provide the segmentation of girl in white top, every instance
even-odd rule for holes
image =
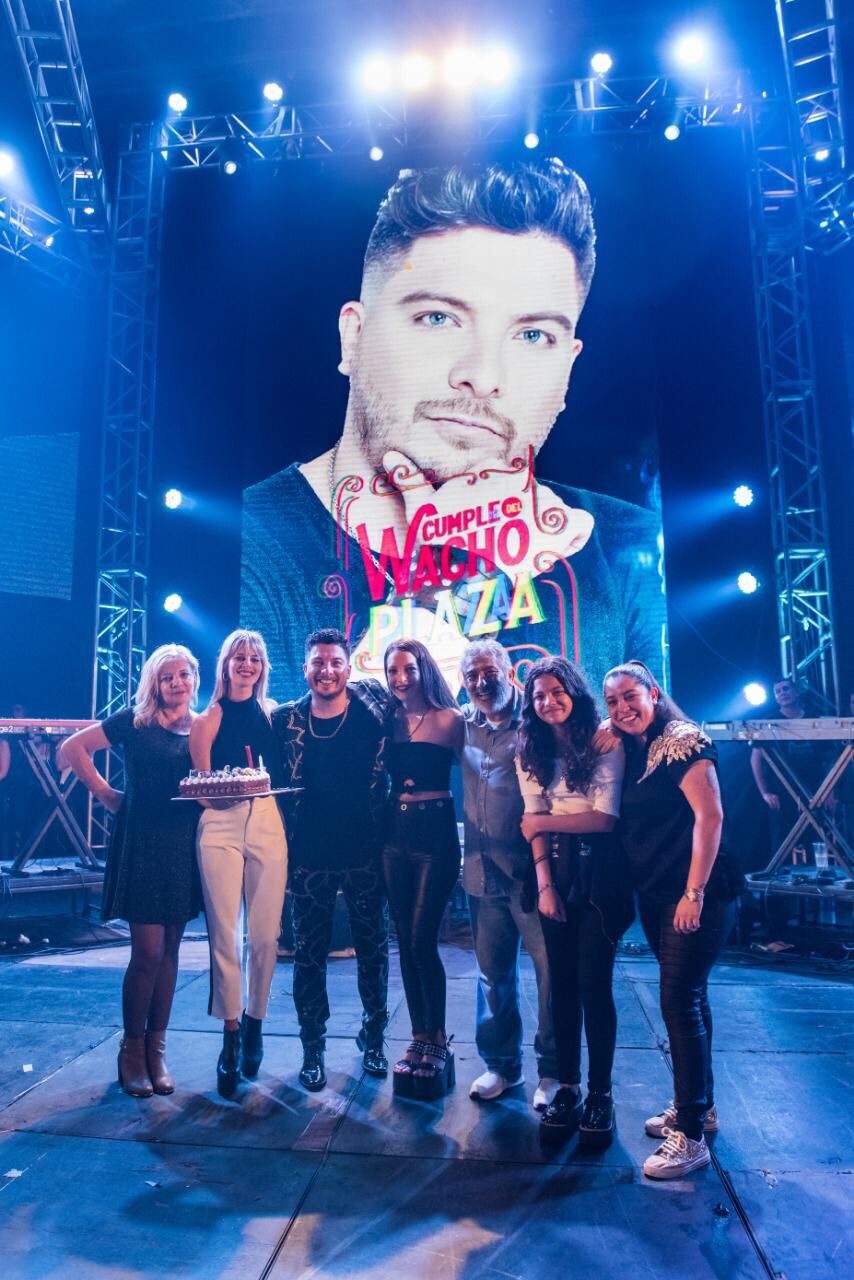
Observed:
[[[533,663],[526,678],[520,726],[517,771],[525,805],[522,832],[532,845],[537,899],[549,961],[560,1088],[541,1121],[543,1135],[566,1137],[578,1127],[582,1146],[603,1147],[612,1142],[614,1127],[611,1074],[616,1038],[616,1014],[611,987],[616,944],[632,917],[632,904],[620,847],[612,833],[618,817],[624,758],[619,750],[599,754],[594,741],[599,719],[595,699],[580,670],[566,659],[549,657]],[[582,1108],[580,1066],[582,1025],[586,1034],[589,1060],[588,1095]]]

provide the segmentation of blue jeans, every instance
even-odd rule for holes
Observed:
[[[506,891],[495,891],[483,896],[467,895],[478,967],[476,1044],[479,1054],[489,1069],[508,1079],[515,1080],[522,1074],[522,1044],[523,1032],[519,998],[519,964],[520,942],[524,944],[534,964],[538,996],[538,1027],[534,1043],[540,1077],[557,1078],[557,1064],[551,1006],[551,985],[542,927],[536,911],[527,913],[521,909],[521,885]]]

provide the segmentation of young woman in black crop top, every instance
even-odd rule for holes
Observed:
[[[223,1047],[217,1066],[218,1091],[227,1098],[235,1093],[241,1075],[254,1080],[263,1055],[262,1032],[276,960],[287,871],[287,846],[283,824],[274,796],[198,802],[205,808],[199,824],[197,848],[211,953],[211,995],[208,1013],[224,1021]],[[195,720],[189,740],[194,768],[204,770],[242,766],[264,762],[274,787],[281,785],[281,763],[269,716],[275,704],[266,698],[269,667],[264,641],[257,632],[237,630],[225,639],[218,658],[215,690],[210,706]],[[249,945],[247,999],[243,1000],[241,907],[245,898]]]
[[[407,639],[391,645],[385,654],[386,682],[397,703],[387,759],[392,781],[392,803],[383,860],[388,898],[396,926],[404,987],[412,1024],[412,1043],[394,1068],[393,1083],[395,1093],[422,1098],[440,1098],[455,1081],[454,1062],[445,1028],[446,979],[438,948],[438,927],[460,870],[460,849],[450,784],[450,766],[463,747],[463,718],[435,661],[422,643]]]

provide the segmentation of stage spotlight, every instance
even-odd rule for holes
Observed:
[[[458,48],[449,52],[444,59],[443,68],[443,76],[446,84],[451,90],[462,91],[471,87],[477,78],[478,72],[478,58],[472,50],[464,48]]]
[[[165,598],[163,602],[163,609],[169,613],[176,613],[182,606],[183,600],[180,594],[176,593],[170,593]]]
[[[756,707],[763,705],[767,700],[767,692],[764,686],[757,682],[751,682],[744,686],[743,691],[744,696],[750,705]]]
[[[360,79],[363,89],[369,93],[381,93],[390,89],[393,80],[392,69],[388,59],[382,56],[374,56],[366,61],[361,68]]]
[[[539,135],[535,132],[531,131],[526,134],[524,138],[524,146],[531,150],[535,149],[539,146],[540,140]]]
[[[665,139],[671,142],[676,141],[680,137],[681,131],[679,125],[675,123],[670,123],[664,130],[664,135]]]
[[[509,52],[502,48],[491,48],[482,53],[480,63],[480,74],[485,83],[492,85],[499,85],[505,83],[511,76],[513,68],[513,60]]]
[[[427,88],[432,82],[434,75],[433,61],[424,55],[416,53],[404,58],[401,64],[400,73],[400,80],[405,91],[412,92],[419,92]]]
[[[171,488],[164,494],[163,503],[168,509],[173,510],[180,508],[184,502],[184,496],[180,490],[176,488]]]
[[[14,159],[10,153],[4,151],[0,151],[0,178],[8,177],[13,171],[15,167]]]
[[[748,507],[753,503],[754,495],[752,488],[747,485],[743,484],[736,487],[733,493],[733,499],[736,505],[742,508]]]
[[[698,67],[708,59],[710,48],[708,37],[699,32],[687,32],[677,38],[673,46],[673,56],[677,64],[684,67]]]
[[[821,148],[816,150],[814,154],[816,161],[823,162],[829,158],[830,152],[828,148]]]
[[[743,594],[750,595],[757,591],[759,584],[758,580],[752,572],[748,571],[743,571],[738,575],[737,582],[738,588]]]
[[[263,94],[266,100],[273,104],[280,103],[284,95],[284,91],[281,85],[276,82],[269,82],[264,85]]]
[[[232,176],[238,171],[238,165],[236,161],[232,159],[227,159],[223,165],[223,171],[227,176]]]
[[[379,146],[374,146],[370,147],[369,158],[373,161],[378,162],[382,160],[384,155],[383,149]]]
[[[172,111],[177,114],[181,114],[187,110],[188,104],[187,98],[181,92],[172,92],[168,98],[168,105]]]
[[[44,242],[45,248],[51,248],[55,242],[55,238],[53,234],[47,236]]]
[[[598,75],[605,75],[613,68],[613,59],[607,52],[596,52],[591,59],[591,69]]]
[[[84,207],[83,211],[84,215],[89,216],[93,216],[95,213],[95,208],[90,205]]]

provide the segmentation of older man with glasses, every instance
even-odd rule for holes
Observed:
[[[496,640],[473,641],[464,653],[460,671],[471,704],[465,708],[465,743],[462,762],[464,797],[465,840],[463,882],[468,898],[478,969],[476,1044],[487,1070],[472,1083],[471,1097],[483,1101],[493,1100],[523,1084],[522,1052],[523,1032],[519,990],[519,955],[522,942],[534,963],[538,996],[538,1025],[534,1043],[539,1080],[532,1099],[535,1110],[545,1110],[557,1089],[557,1068],[551,1010],[549,972],[542,931],[537,911],[522,909],[524,883],[531,865],[530,847],[520,833],[523,804],[514,763],[521,697],[514,688],[509,654]]]

